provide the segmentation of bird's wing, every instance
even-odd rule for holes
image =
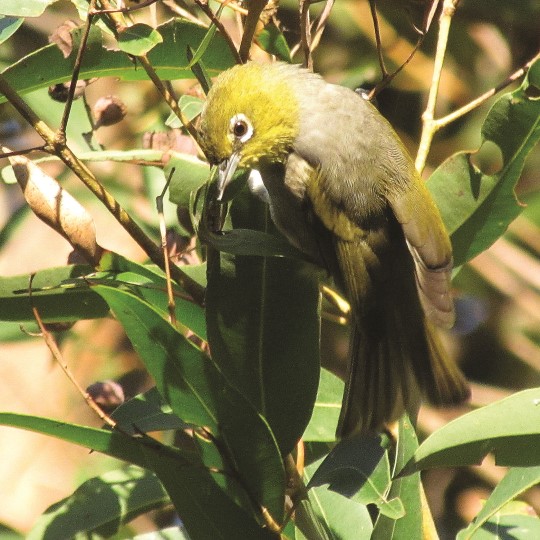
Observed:
[[[415,171],[411,170],[411,176],[408,180],[407,189],[392,192],[388,194],[388,200],[395,216],[402,228],[410,251],[414,260],[417,285],[421,302],[427,317],[438,326],[448,328],[453,325],[455,318],[454,308],[450,290],[450,284],[452,265],[452,248],[439,212],[425,185]]]

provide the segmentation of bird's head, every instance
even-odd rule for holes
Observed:
[[[298,71],[296,67],[283,64],[263,64],[249,63],[233,67],[219,76],[210,91],[202,112],[200,126],[201,144],[209,162],[219,167],[218,198],[221,198],[225,188],[232,178],[237,167],[256,168],[261,161],[272,162],[284,161],[290,151],[299,131],[299,105],[290,79]]]

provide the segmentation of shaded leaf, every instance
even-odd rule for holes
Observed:
[[[430,177],[427,184],[440,210],[446,226],[451,235],[456,266],[461,265],[490,246],[504,233],[511,221],[517,217],[522,209],[517,200],[514,189],[521,173],[526,156],[540,139],[540,100],[529,94],[530,81],[540,78],[540,59],[531,66],[528,76],[520,88],[499,98],[490,110],[482,128],[482,141],[494,143],[502,153],[503,165],[498,173],[491,175],[485,174],[471,162],[472,153],[461,152],[446,160]]]
[[[459,417],[436,431],[423,442],[400,474],[408,474],[412,471],[441,466],[449,467],[479,464],[488,453],[493,452],[497,464],[518,467],[540,465],[540,432],[538,428],[540,424],[540,387],[523,391]]]
[[[257,36],[256,41],[261,48],[271,54],[276,56],[277,58],[286,62],[291,62],[291,53],[286,40],[283,34],[275,24],[269,22]]]
[[[124,328],[130,340],[153,378],[160,393],[178,416],[186,422],[205,427],[221,441],[237,471],[253,498],[267,510],[280,522],[284,506],[284,470],[276,444],[266,423],[239,391],[231,385],[212,361],[166,321],[154,308],[128,292],[103,286],[96,286],[96,290],[107,302]]]
[[[308,485],[308,489],[327,484],[329,489],[362,504],[376,504],[381,513],[393,519],[397,519],[403,516],[404,512],[403,506],[400,500],[396,498],[390,499],[386,496],[390,486],[390,470],[386,449],[387,441],[382,441],[381,437],[356,436],[342,440],[329,454],[314,473]]]
[[[310,266],[293,259],[270,257],[236,256],[209,250],[208,262],[207,317],[209,344],[215,358],[230,380],[235,380],[242,392],[268,421],[284,455],[291,451],[305,430],[312,412],[318,385],[319,369],[319,293],[317,281]],[[274,233],[267,206],[253,196],[245,189],[232,203],[231,211],[232,225],[235,229],[249,227],[266,236]]]
[[[169,406],[165,405],[155,387],[142,394],[140,394],[127,401],[114,410],[111,416],[118,424],[124,433],[128,433],[133,435],[143,432],[184,429],[189,426],[172,412]]]
[[[10,38],[14,34],[24,21],[23,18],[4,16],[0,15],[0,44],[4,42]]]
[[[132,520],[137,516],[154,509],[162,507],[169,502],[169,498],[162,485],[153,473],[134,466],[127,466],[119,469],[107,472],[100,476],[90,479],[77,488],[71,495],[49,507],[37,521],[27,537],[29,540],[36,539],[75,538],[76,534],[97,535],[109,537],[117,533],[120,526]]]

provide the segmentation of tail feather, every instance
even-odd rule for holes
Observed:
[[[375,234],[363,241],[336,240],[336,252],[341,270],[341,281],[353,307],[353,324],[350,345],[349,375],[346,385],[337,433],[340,438],[356,433],[371,433],[379,431],[387,424],[397,419],[406,411],[415,414],[423,395],[435,404],[449,404],[464,401],[468,396],[468,387],[459,369],[446,355],[436,334],[436,330],[426,318],[415,279],[414,263],[404,241],[388,242],[388,229],[382,234]]]

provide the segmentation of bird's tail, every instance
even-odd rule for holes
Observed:
[[[341,241],[337,247],[342,268],[344,287],[350,297],[359,299],[353,303],[353,324],[350,345],[350,365],[337,432],[340,438],[356,433],[371,433],[379,431],[387,424],[397,419],[406,411],[415,414],[423,396],[436,405],[459,403],[468,398],[469,390],[465,380],[458,367],[446,354],[432,325],[426,318],[419,299],[414,278],[413,263],[407,253],[399,254],[389,272],[381,276],[381,271],[389,268],[388,263],[380,260],[373,265],[368,261],[373,259],[373,245],[369,246],[370,254],[366,253],[367,248],[355,243]]]

